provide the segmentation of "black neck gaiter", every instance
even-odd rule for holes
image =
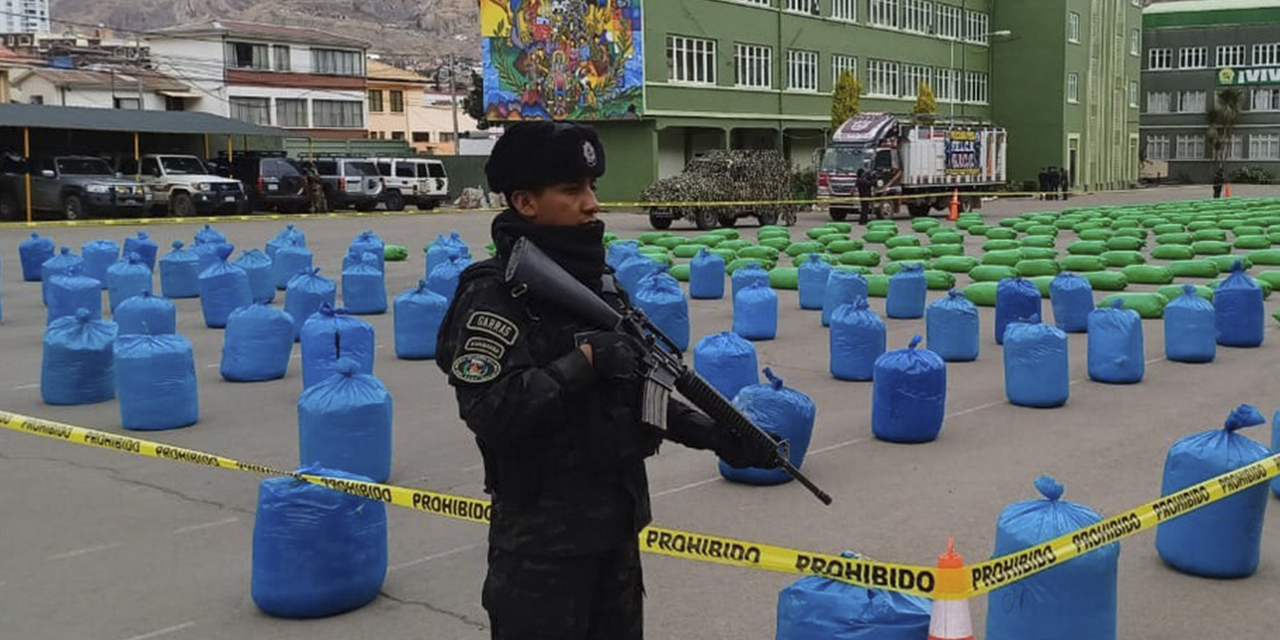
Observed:
[[[598,293],[602,288],[601,280],[605,267],[605,249],[603,245],[604,223],[598,220],[587,224],[571,226],[555,226],[534,224],[509,207],[493,219],[491,231],[498,255],[504,260],[509,257],[517,240],[522,237],[527,238],[576,279]]]

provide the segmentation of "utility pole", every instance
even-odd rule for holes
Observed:
[[[452,110],[452,124],[453,130],[454,156],[459,155],[459,134],[458,111],[456,93],[456,61],[455,54],[451,52],[449,55],[450,99]]]

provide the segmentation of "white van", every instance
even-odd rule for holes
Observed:
[[[448,181],[443,163],[438,160],[422,158],[373,158],[369,160],[376,165],[379,173],[384,178],[385,187],[382,193],[382,200],[388,211],[402,211],[409,203],[421,210],[433,209],[440,204],[448,201]]]

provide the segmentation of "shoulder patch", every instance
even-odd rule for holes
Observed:
[[[515,323],[494,313],[482,311],[476,311],[471,313],[466,322],[466,328],[488,334],[498,339],[509,346],[514,346],[520,331]]]
[[[458,380],[473,384],[481,384],[495,379],[501,373],[501,365],[494,359],[484,354],[469,353],[459,356],[452,365],[452,373]]]
[[[507,349],[501,344],[494,340],[480,336],[472,336],[467,339],[463,347],[463,352],[479,352],[490,356],[501,361]]]

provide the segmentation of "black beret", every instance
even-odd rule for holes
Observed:
[[[509,193],[519,190],[532,190],[567,181],[600,177],[605,172],[605,153],[595,130],[587,126],[571,123],[544,121],[529,121],[510,125],[496,143],[485,167],[486,176],[491,190],[500,193]]]

